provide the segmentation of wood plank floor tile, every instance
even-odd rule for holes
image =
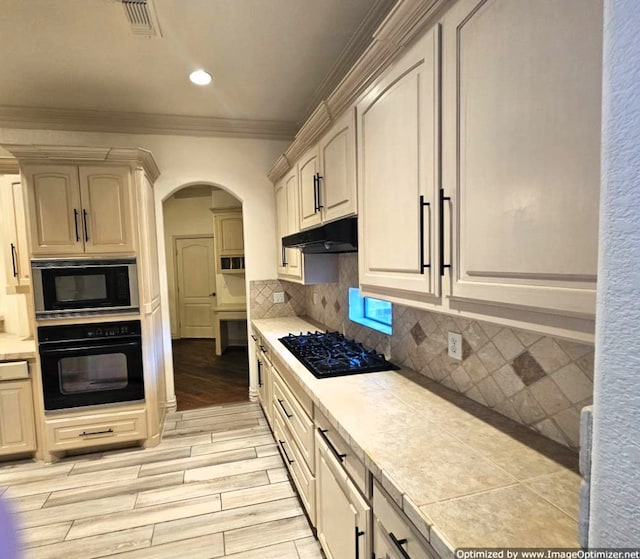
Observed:
[[[280,456],[268,456],[270,457],[255,458],[242,461],[238,461],[186,470],[184,482],[201,481],[245,473],[254,472],[277,467],[283,464]]]
[[[273,444],[273,436],[269,433],[258,435],[254,435],[247,437],[222,441],[217,441],[213,443],[206,444],[202,444],[192,447],[191,454],[193,456],[213,453],[234,450],[256,447],[268,444]]]
[[[123,455],[119,455],[104,457],[100,460],[76,464],[69,474],[71,476],[88,472],[98,472],[106,469],[119,468],[134,465],[143,465],[189,457],[192,449],[188,448],[178,448],[155,451],[155,449],[141,450]]]
[[[139,477],[141,477],[180,470],[190,470],[206,466],[210,466],[235,462],[256,458],[256,452],[254,448],[243,449],[204,455],[171,460],[150,464],[145,464],[141,466]]]
[[[3,485],[12,485],[22,483],[33,482],[61,475],[67,475],[73,467],[75,463],[51,464],[46,464],[42,463],[39,467],[21,469],[13,467],[12,468],[0,471],[0,483]]]
[[[113,559],[213,559],[224,555],[223,534],[210,534],[204,536],[184,541],[175,542],[159,545],[144,549],[115,555]]]
[[[11,508],[14,512],[19,513],[42,508],[44,504],[49,496],[49,493],[43,493],[22,497],[18,497],[13,499],[9,499]]]
[[[182,484],[167,488],[139,492],[136,504],[137,508],[176,501],[217,494],[226,491],[231,491],[244,488],[249,488],[270,484],[266,472],[262,471],[216,479],[208,481]]]
[[[119,531],[107,534],[85,538],[81,542],[73,541],[66,541],[33,549],[29,553],[28,559],[96,559],[143,548],[148,548],[151,544],[153,526],[145,526],[137,528]]]
[[[255,425],[253,426],[225,431],[215,432],[210,434],[213,443],[262,434],[270,434],[269,426]]]
[[[299,517],[306,519],[297,498],[290,498],[234,509],[157,524],[155,528],[153,540],[154,545],[182,539],[182,540],[207,534],[221,532],[286,518]]]
[[[257,547],[299,539],[311,536],[312,534],[306,516],[296,517],[273,521],[248,527],[227,531],[224,534],[225,550],[227,554],[231,554],[249,550]]]
[[[185,428],[207,426],[232,425],[236,423],[251,419],[259,419],[263,417],[263,414],[261,410],[251,410],[231,414],[210,416],[192,419],[184,419],[176,422],[176,428],[177,430]]]
[[[257,487],[236,490],[222,493],[222,510],[248,506],[254,504],[277,500],[295,496],[295,492],[290,483],[287,481],[276,484],[269,484]]]
[[[135,509],[129,511],[111,514],[105,514],[75,521],[66,538],[68,540],[82,538],[140,526],[201,515],[221,510],[220,496],[214,495],[182,502],[171,503]]]
[[[123,494],[133,494],[140,491],[144,491],[159,488],[170,487],[183,484],[184,473],[181,471],[154,476],[150,476],[142,478],[136,478],[117,483],[109,482],[109,483],[86,487],[75,488],[52,493],[47,500],[44,506],[46,508],[70,503],[83,502],[89,499],[101,498]]]
[[[39,546],[45,546],[63,541],[73,523],[69,521],[42,526],[19,530],[18,537],[22,547],[26,549]]]
[[[181,417],[172,417],[171,420],[178,419],[187,420],[206,417],[210,417],[226,415],[248,411],[252,411],[261,410],[260,404],[252,402],[243,402],[241,403],[231,404],[185,411],[180,413]]]
[[[234,421],[233,423],[225,423],[219,424],[215,422],[209,425],[185,427],[168,431],[166,431],[163,437],[174,437],[205,432],[213,433],[222,432],[244,428],[256,427],[264,424],[262,419],[255,419],[253,418]]]
[[[285,543],[264,547],[262,547],[248,551],[237,553],[230,555],[225,555],[225,558],[232,559],[300,559],[294,542],[285,542]]]
[[[124,480],[136,478],[141,466],[130,466],[128,467],[101,471],[99,475],[93,472],[71,476],[50,477],[52,479],[41,479],[11,486],[7,491],[7,496],[18,497],[51,491],[56,491],[92,485],[98,485],[107,482],[119,482]]]
[[[257,457],[273,456],[279,453],[277,445],[274,443],[266,444],[255,448]]]
[[[267,470],[267,474],[271,483],[277,483],[289,480],[289,475],[287,470],[283,465],[282,467],[278,467]]]
[[[300,559],[323,559],[319,544],[315,537],[311,536],[306,538],[301,539],[294,542]]]
[[[19,515],[19,521],[22,527],[27,528],[71,520],[76,521],[83,518],[94,517],[98,511],[103,515],[132,510],[135,504],[136,494],[130,494],[85,501],[81,503],[74,503],[36,510],[28,511]]]

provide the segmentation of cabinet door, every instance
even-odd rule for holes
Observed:
[[[316,514],[317,536],[328,559],[350,559],[371,557],[370,508],[350,480],[342,467],[321,438],[316,433],[317,462],[316,467]]]
[[[336,123],[325,137],[320,142],[321,173],[319,201],[321,207],[323,221],[331,221],[343,217],[355,214],[357,210],[355,159],[355,112],[351,109]]]
[[[292,234],[299,231],[299,198],[298,177],[294,171],[286,177],[285,182],[287,210],[287,234]],[[287,271],[287,275],[297,278],[302,278],[302,255],[299,249],[291,248],[285,249],[285,256]]]
[[[81,190],[82,210],[82,234],[85,244],[86,253],[123,252],[132,252],[134,248],[131,221],[131,202],[130,173],[129,168],[100,166],[83,166],[79,169]]]
[[[300,216],[299,223],[300,229],[304,229],[315,226],[321,223],[322,214],[318,205],[318,189],[316,176],[319,170],[319,165],[317,148],[314,147],[303,156],[298,164],[298,173],[300,182],[299,189],[300,194],[299,215]]]
[[[238,255],[243,253],[244,249],[242,212],[224,213],[216,216],[216,231],[218,238],[217,244],[218,256]]]
[[[278,277],[286,274],[286,252],[282,245],[282,239],[287,233],[287,201],[285,184],[284,179],[275,187],[276,223],[277,260],[278,264],[277,267]]]
[[[389,72],[357,106],[359,183],[358,190],[359,220],[359,251],[360,283],[364,290],[382,295],[396,293],[412,299],[439,295],[438,255],[436,249],[436,233],[438,229],[438,214],[436,204],[439,181],[439,30],[436,26],[394,64]]]
[[[24,169],[28,187],[27,191],[31,237],[31,251],[34,256],[81,253],[85,250],[81,234],[82,220],[78,175],[78,169],[74,166],[37,166]]]
[[[570,314],[594,314],[597,255],[600,145],[602,30],[602,3],[598,0],[519,0],[461,0],[443,18],[443,185],[452,200],[452,296],[456,298],[535,308]]]
[[[33,451],[36,449],[34,419],[31,384],[29,380],[21,380],[0,383],[0,455],[6,455]]]
[[[27,237],[25,213],[22,186],[19,175],[7,175],[0,178],[0,199],[3,217],[2,223],[3,241],[2,251],[5,265],[6,283],[7,288],[12,291],[21,286],[30,286],[30,264]]]

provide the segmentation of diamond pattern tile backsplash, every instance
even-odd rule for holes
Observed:
[[[251,282],[251,302],[252,316],[272,316],[306,315],[382,353],[395,363],[412,369],[554,440],[575,449],[579,448],[579,427],[580,409],[592,403],[594,351],[593,345],[574,342],[495,324],[416,309],[397,304],[393,304],[393,335],[387,336],[348,320],[348,288],[358,286],[357,254],[339,254],[339,283],[304,286],[279,281]],[[461,333],[463,340],[463,361],[449,358],[447,352],[447,332]],[[284,305],[273,305],[272,292],[283,289],[292,298]],[[255,287],[259,299],[254,303],[254,284],[261,284]]]
[[[306,314],[305,287],[294,283],[277,280],[250,281],[250,310],[252,319],[263,318],[271,318],[291,316],[301,316]],[[284,292],[284,303],[274,303],[273,296],[277,292]]]

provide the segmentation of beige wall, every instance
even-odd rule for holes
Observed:
[[[276,278],[275,205],[272,186],[266,175],[277,158],[288,146],[290,142],[270,140],[120,134],[38,130],[0,129],[0,143],[13,143],[126,147],[139,146],[150,150],[158,164],[162,173],[155,185],[159,257],[161,270],[161,287],[162,309],[165,318],[163,332],[167,378],[168,403],[175,402],[170,335],[168,287],[165,252],[164,223],[162,212],[162,201],[184,185],[207,184],[217,185],[234,194],[243,204],[246,267],[245,281]],[[252,363],[251,384],[255,385],[256,372]],[[0,155],[9,155],[1,151]]]

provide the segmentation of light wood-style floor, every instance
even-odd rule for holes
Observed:
[[[123,559],[206,559],[220,557],[239,559],[321,559],[321,553],[299,503],[258,403],[243,403],[212,407],[172,414],[167,419],[163,440],[159,446],[146,450],[121,450],[68,458],[51,465],[29,462],[0,465],[0,498],[7,499],[17,515],[25,559],[90,559],[104,557]]]

